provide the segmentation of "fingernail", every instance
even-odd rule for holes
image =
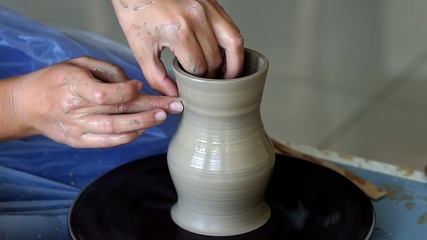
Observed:
[[[183,105],[181,101],[180,101],[175,100],[171,102],[169,106],[169,107],[171,110],[179,113],[183,111]]]
[[[155,116],[155,120],[160,121],[162,121],[166,119],[166,113],[162,111],[158,111],[160,112],[155,113],[154,118]]]

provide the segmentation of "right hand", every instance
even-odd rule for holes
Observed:
[[[161,60],[161,53],[166,46],[173,52],[185,70],[191,74],[202,77],[217,78],[218,72],[226,79],[238,77],[243,68],[244,56],[244,40],[239,29],[217,0],[163,0],[159,1],[145,0],[112,0],[117,17],[134,55],[151,87],[156,90],[168,96],[179,96],[175,83],[167,75],[166,67]],[[223,50],[224,55],[220,52]]]

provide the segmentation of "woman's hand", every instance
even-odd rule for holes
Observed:
[[[165,67],[160,58],[162,50],[166,47],[170,48],[186,71],[197,76],[215,78],[219,75],[224,78],[234,78],[239,75],[243,67],[244,56],[243,39],[238,28],[216,0],[111,0],[122,28],[130,46],[148,81],[152,88],[170,96],[177,96],[178,92],[175,85],[168,76]]]
[[[48,67],[29,74],[16,77],[12,79],[0,81],[0,97],[4,100],[0,107],[3,117],[0,121],[1,128],[0,139],[8,139],[40,134],[62,143],[75,147],[93,148],[98,147],[111,147],[127,143],[138,137],[148,128],[162,123],[166,118],[168,113],[180,113],[183,107],[180,101],[175,98],[161,96],[143,95],[139,94],[143,84],[137,80],[129,80],[123,71],[119,67],[106,62],[87,57],[82,57]]]

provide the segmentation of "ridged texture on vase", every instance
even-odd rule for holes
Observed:
[[[189,231],[205,235],[220,236],[235,235],[251,231],[263,225],[270,218],[270,211],[264,200],[264,195],[274,164],[274,152],[270,141],[264,129],[260,113],[260,107],[268,66],[268,61],[263,55],[246,48],[244,73],[241,78],[231,79],[209,79],[199,78],[186,73],[175,58],[173,65],[181,99],[184,105],[184,110],[181,122],[172,140],[168,150],[168,165],[171,176],[178,194],[178,201],[170,212],[176,224]]]

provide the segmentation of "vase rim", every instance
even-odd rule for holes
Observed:
[[[173,68],[175,72],[187,77],[193,80],[194,81],[204,82],[221,83],[243,81],[247,79],[250,79],[262,74],[263,74],[267,71],[269,66],[269,62],[267,58],[262,54],[259,52],[252,49],[246,48],[244,48],[245,55],[245,59],[247,58],[246,54],[249,54],[249,56],[253,57],[257,60],[258,64],[258,67],[255,72],[239,77],[236,78],[226,79],[200,77],[195,75],[190,74],[183,69],[177,58],[178,57],[174,57],[173,62]]]

